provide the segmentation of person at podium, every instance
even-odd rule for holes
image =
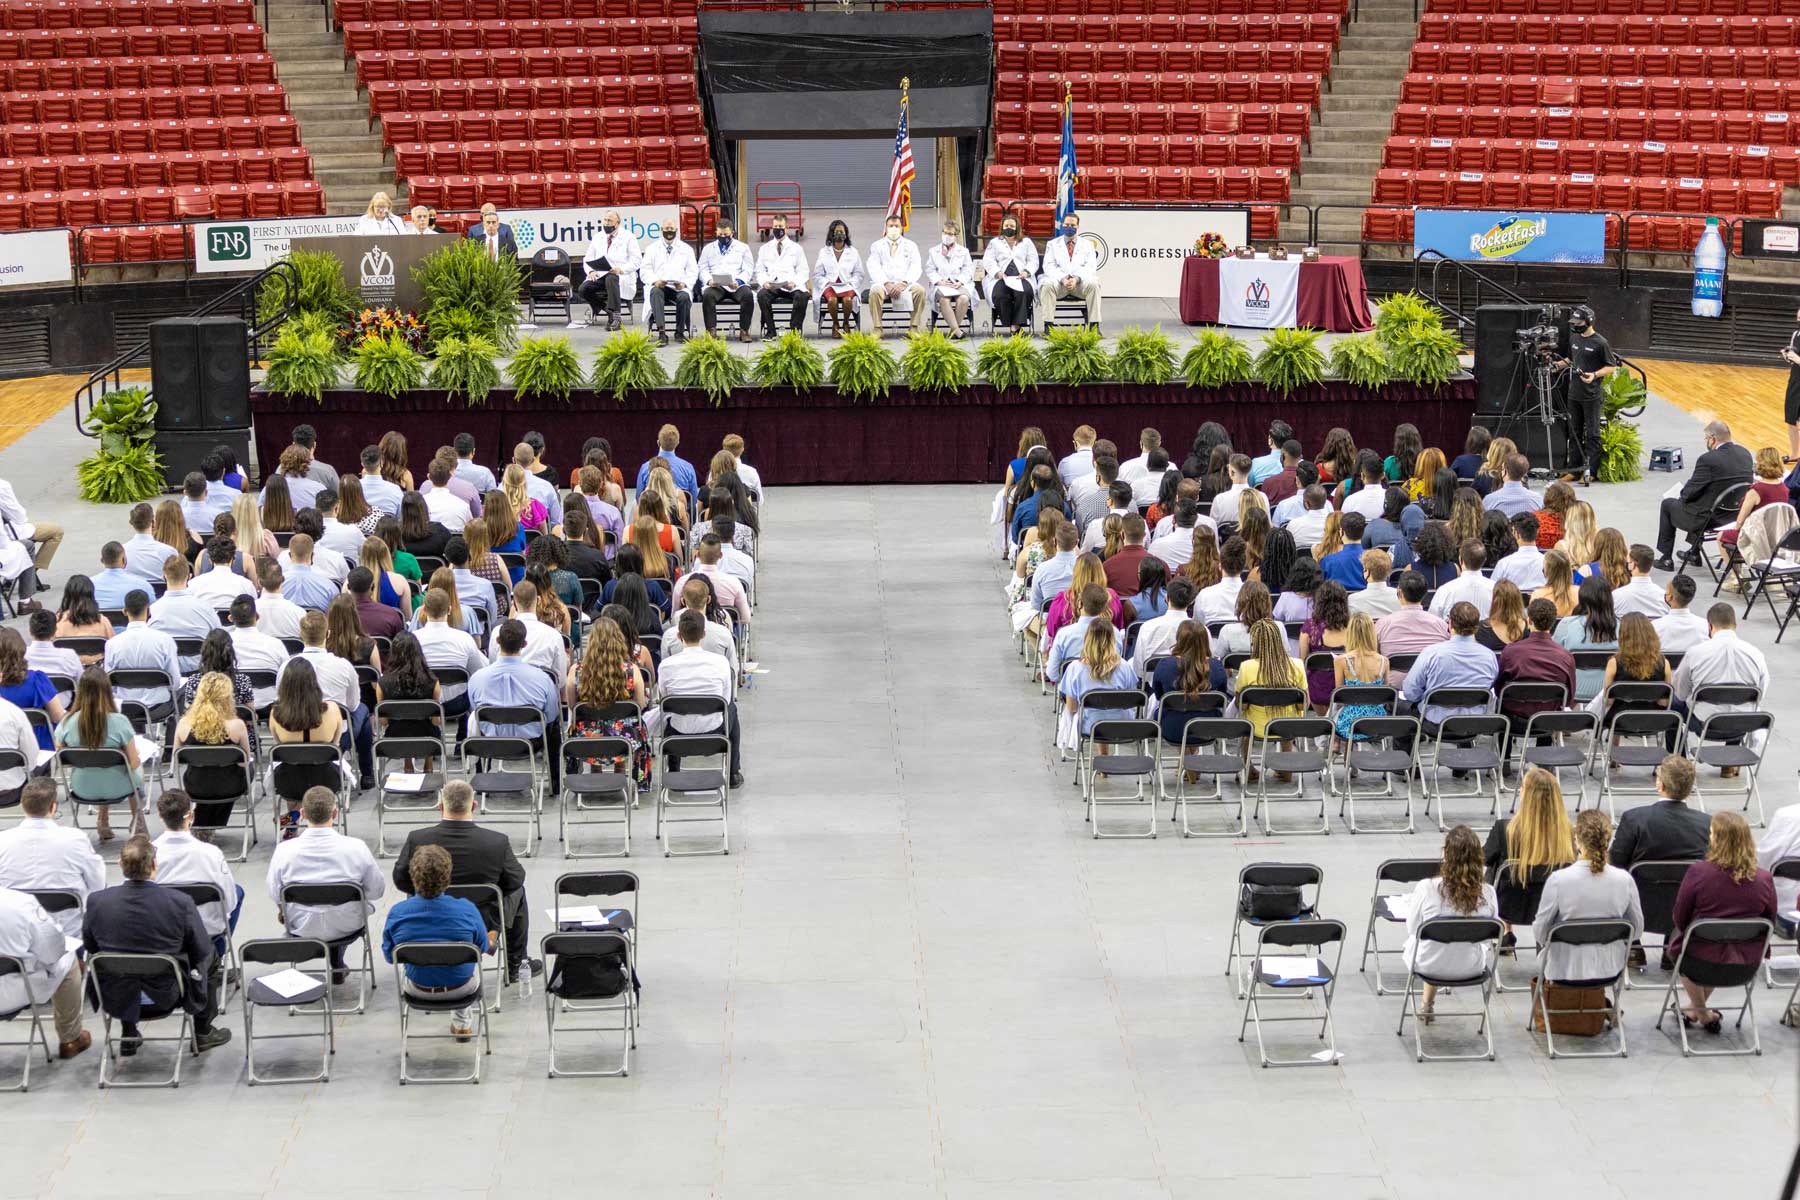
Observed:
[[[1033,242],[1022,236],[1018,216],[1010,214],[1003,218],[1001,235],[992,239],[984,252],[982,266],[996,334],[1004,330],[1015,333],[1029,325],[1040,257]]]
[[[357,221],[356,234],[376,236],[412,234],[416,232],[407,221],[394,212],[391,198],[387,193],[378,191],[371,198],[364,216]]]
[[[466,237],[484,243],[487,257],[492,261],[516,261],[518,254],[515,235],[511,227],[502,221],[495,206],[489,203],[483,205],[480,211],[481,219],[478,225],[470,228]]]

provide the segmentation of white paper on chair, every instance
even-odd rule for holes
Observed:
[[[426,776],[420,773],[390,773],[385,779],[383,785],[386,790],[397,792],[414,792],[422,789]]]
[[[1413,909],[1414,897],[1409,893],[1383,896],[1383,905],[1388,915],[1397,921],[1405,921],[1409,919]]]
[[[258,981],[284,999],[292,999],[305,993],[318,985],[319,980],[296,969],[291,968],[257,977]]]
[[[1341,1059],[1345,1056],[1340,1052],[1328,1049],[1316,1052],[1310,1056],[1313,1060],[1327,1063],[1336,1061]]]
[[[553,925],[559,922],[564,926],[578,924],[584,927],[605,927],[608,923],[608,913],[596,905],[563,907],[559,910],[554,908],[545,910]]]
[[[161,755],[161,745],[141,735],[134,735],[134,741],[141,764],[154,761]]]
[[[33,765],[34,767],[41,767],[54,760],[56,751],[39,747],[36,750],[36,756]]]
[[[1319,978],[1324,978],[1324,969],[1320,960],[1314,957],[1293,957],[1280,956],[1260,958],[1259,967],[1261,972],[1283,981]]]

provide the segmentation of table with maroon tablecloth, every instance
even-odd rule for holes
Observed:
[[[1348,256],[1322,256],[1317,262],[1299,262],[1295,326],[1338,332],[1357,332],[1372,329],[1365,279],[1359,258]],[[1191,255],[1184,260],[1179,297],[1181,320],[1187,324],[1219,324],[1221,260]]]

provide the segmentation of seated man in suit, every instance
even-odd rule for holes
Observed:
[[[1684,755],[1669,754],[1656,771],[1658,801],[1622,812],[1609,851],[1610,865],[1629,871],[1635,864],[1647,861],[1699,861],[1706,856],[1710,842],[1710,816],[1685,804],[1695,784],[1696,765]],[[1642,947],[1634,945],[1630,956],[1634,966],[1644,963]],[[1665,949],[1661,965],[1665,971],[1673,968]]]
[[[453,866],[450,885],[497,884],[503,897],[502,911],[495,911],[491,895],[475,900],[489,930],[505,929],[508,949],[507,978],[516,980],[527,967],[532,977],[542,974],[543,960],[527,956],[529,933],[528,908],[525,902],[525,874],[505,833],[480,827],[474,821],[474,792],[465,780],[451,780],[441,789],[438,807],[442,818],[438,824],[411,831],[400,851],[392,875],[398,890],[410,896],[416,892],[410,869],[411,857],[420,846],[439,845],[450,854]]]
[[[1748,449],[1733,442],[1728,424],[1715,419],[1705,426],[1704,438],[1707,451],[1698,458],[1692,473],[1676,497],[1664,498],[1661,503],[1655,568],[1674,570],[1672,557],[1677,529],[1687,532],[1689,547],[1682,555],[1684,563],[1698,563],[1701,533],[1708,528],[1710,518],[1720,497],[1735,485],[1752,483],[1754,476],[1754,458]]]
[[[187,977],[180,1001],[167,975],[148,980],[107,976],[98,981],[106,1010],[121,1021],[121,1054],[135,1055],[141,1045],[138,1022],[143,1012],[161,1016],[180,1003],[193,1017],[196,1054],[229,1042],[230,1030],[215,1026],[218,970],[212,942],[194,902],[183,893],[156,885],[156,851],[148,837],[138,833],[124,844],[119,858],[124,883],[92,894],[87,901],[82,940],[88,955],[104,952],[171,955],[180,962]]]
[[[499,261],[516,261],[518,254],[516,240],[512,228],[501,220],[496,207],[491,203],[482,205],[480,225],[469,228],[466,235],[470,239],[484,242],[489,259]]]

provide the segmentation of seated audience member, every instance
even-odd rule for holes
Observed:
[[[462,607],[482,613],[485,629],[492,629],[499,618],[500,612],[492,580],[479,576],[470,570],[471,550],[464,538],[453,536],[445,545],[444,560],[453,573],[456,599]],[[485,517],[483,524],[471,523],[466,530],[472,533],[485,525]]]
[[[1547,875],[1532,924],[1537,945],[1545,947],[1541,971],[1544,979],[1574,981],[1613,979],[1626,967],[1627,949],[1622,945],[1550,944],[1550,932],[1558,923],[1581,920],[1625,920],[1631,927],[1633,941],[1643,932],[1644,917],[1636,884],[1627,872],[1605,861],[1612,824],[1604,813],[1597,809],[1579,812],[1573,825],[1576,861]]]
[[[61,676],[71,679],[78,678],[83,664],[73,650],[55,645],[57,620],[54,614],[45,609],[30,615],[28,623],[29,641],[26,648],[26,663],[30,669],[42,672],[48,676]]]
[[[1281,627],[1273,620],[1264,619],[1250,628],[1251,656],[1238,667],[1236,689],[1239,698],[1250,688],[1293,688],[1305,693],[1307,681],[1303,663],[1291,655]],[[1275,706],[1256,704],[1241,704],[1241,716],[1250,722],[1257,737],[1263,736],[1270,720],[1300,716],[1304,708],[1301,704]],[[1251,766],[1248,777],[1254,782],[1259,778],[1259,769]],[[1249,739],[1245,740],[1245,753],[1249,754]]]
[[[1755,468],[1756,480],[1744,497],[1732,524],[1720,532],[1719,541],[1722,546],[1738,545],[1741,530],[1757,507],[1790,504],[1789,491],[1784,480],[1788,470],[1778,449],[1774,447],[1764,447],[1756,453]],[[1764,556],[1753,551],[1745,556],[1753,561]]]
[[[569,510],[565,515],[563,545],[567,559],[566,568],[579,579],[590,579],[602,585],[611,579],[613,574],[612,564],[600,537],[598,528],[584,508],[576,507]]]
[[[1491,692],[1498,675],[1498,658],[1474,639],[1480,620],[1473,605],[1465,601],[1452,606],[1449,615],[1449,638],[1424,648],[1406,676],[1402,691],[1403,697],[1421,716],[1425,732],[1432,735],[1447,716],[1486,712],[1486,705],[1449,707],[1426,703],[1426,698],[1432,691],[1443,688],[1475,688]]]
[[[738,671],[738,656],[736,646],[728,624],[708,619],[701,642],[703,648],[724,658],[731,667],[735,676]],[[704,579],[689,576],[680,590],[681,611],[696,611],[706,616],[713,603],[711,590]],[[677,611],[674,621],[662,632],[660,657],[670,657],[680,651],[679,615]],[[587,656],[584,656],[582,669],[587,670]]]
[[[1354,440],[1348,430],[1341,427],[1334,427],[1328,431],[1314,463],[1320,481],[1332,486],[1349,479],[1353,484],[1356,479],[1358,454]]]
[[[1205,693],[1224,694],[1227,684],[1227,676],[1222,663],[1212,652],[1211,641],[1202,622],[1190,619],[1179,625],[1171,654],[1159,658],[1150,680],[1150,690],[1164,702],[1159,714],[1162,737],[1171,744],[1180,744],[1186,723],[1197,714],[1167,704],[1169,697],[1178,696],[1191,700]]]
[[[96,604],[102,609],[115,610],[122,609],[125,595],[131,591],[145,586],[144,576],[127,568],[126,550],[120,543],[109,541],[101,549],[100,558],[103,570],[90,577]],[[159,565],[156,578],[162,578]]]
[[[1299,637],[1299,658],[1306,664],[1310,655],[1323,652],[1340,658],[1347,643],[1347,631],[1350,620],[1348,594],[1341,584],[1329,580],[1317,588],[1312,613],[1302,626]],[[1332,666],[1322,670],[1307,667],[1309,697],[1321,716],[1328,707],[1337,676],[1335,661]]]
[[[1412,893],[1402,958],[1411,971],[1442,977],[1467,977],[1482,971],[1489,948],[1484,944],[1422,941],[1419,936],[1427,921],[1442,917],[1498,917],[1498,898],[1492,885],[1484,881],[1482,845],[1467,825],[1456,825],[1445,836],[1439,875],[1419,882]],[[1422,1024],[1432,1021],[1437,986],[1426,983],[1416,1012]]]
[[[1368,522],[1382,516],[1386,503],[1386,483],[1382,458],[1375,452],[1365,449],[1358,453],[1356,473],[1353,477],[1339,482],[1336,489],[1341,502],[1339,506],[1342,512],[1360,512]]]
[[[276,744],[306,743],[343,747],[350,728],[341,697],[335,701],[326,696],[314,666],[328,657],[301,655],[292,659],[280,676],[276,700],[268,715],[270,734]],[[341,763],[318,764],[276,763],[270,778],[282,809],[279,824],[285,836],[291,837],[298,824],[298,801],[308,787],[327,786],[336,790],[343,780]]]
[[[169,975],[146,978],[104,974],[97,983],[107,1013],[121,1021],[121,1054],[135,1056],[142,1044],[138,1022],[145,1016],[160,1016],[182,1006],[192,1016],[196,1054],[228,1043],[231,1030],[215,1024],[222,976],[211,938],[193,901],[180,892],[156,884],[156,849],[141,833],[127,840],[119,858],[124,883],[97,891],[88,898],[81,939],[89,956],[103,952],[170,955],[186,974],[184,990],[178,995]]]
[[[127,626],[107,643],[102,662],[107,674],[122,670],[154,670],[163,672],[170,682],[169,687],[128,687],[120,689],[118,698],[122,701],[136,701],[147,705],[152,722],[162,722],[172,714],[176,691],[183,681],[183,667],[178,657],[173,636],[151,627],[146,593],[133,591],[126,599]]]
[[[1072,451],[1056,463],[1056,470],[1066,489],[1070,489],[1077,478],[1091,474],[1095,455],[1093,447],[1098,435],[1092,426],[1084,423],[1076,428],[1071,435]]]
[[[1260,582],[1250,581],[1245,583],[1239,594],[1233,620],[1221,629],[1214,645],[1215,652],[1221,659],[1238,654],[1250,654],[1252,650],[1250,631],[1258,621],[1272,618],[1272,602],[1268,589]]]
[[[1554,603],[1560,619],[1573,613],[1579,601],[1579,594],[1574,582],[1570,561],[1562,551],[1553,549],[1544,553],[1542,561],[1544,584],[1530,592],[1531,600],[1544,599]]]
[[[1147,532],[1144,518],[1133,512],[1122,517],[1122,534],[1123,544],[1120,550],[1104,560],[1105,584],[1120,596],[1129,597],[1136,594],[1140,564],[1149,556],[1145,543]]]
[[[1754,460],[1748,449],[1732,441],[1730,429],[1724,421],[1714,420],[1705,427],[1704,438],[1707,451],[1699,456],[1691,473],[1676,496],[1664,498],[1660,505],[1656,568],[1674,570],[1673,555],[1677,531],[1687,533],[1688,548],[1682,554],[1684,562],[1695,563],[1700,561],[1699,547],[1704,530],[1712,523],[1714,509],[1719,499],[1735,485],[1753,483]]]
[[[191,573],[186,562],[170,559],[165,565],[165,579],[167,586],[164,594],[149,606],[148,627],[174,637],[202,638],[208,633],[220,627],[216,609],[212,602],[197,595],[188,587]],[[191,669],[193,660],[184,658],[183,669]]]
[[[1317,562],[1309,557],[1297,558],[1283,581],[1281,594],[1274,604],[1272,615],[1276,621],[1306,621],[1312,614],[1314,593],[1323,581]]]
[[[716,536],[709,533],[700,539],[696,554],[696,560],[691,573],[706,577],[712,581],[716,597],[720,606],[735,615],[739,623],[749,623],[752,614],[748,592],[738,579],[722,567],[723,545]]]
[[[1323,537],[1327,519],[1331,512],[1326,502],[1326,492],[1322,485],[1315,484],[1302,492],[1304,511],[1288,522],[1284,527],[1293,538],[1297,547],[1303,550],[1309,549]]]
[[[308,508],[298,511],[295,520],[296,537],[304,534],[312,539],[311,562],[314,569],[327,578],[334,587],[341,587],[351,567],[350,559],[335,551],[318,543],[323,531],[323,522],[316,510]],[[290,539],[290,547],[276,560],[285,568],[295,561]]]
[[[486,884],[498,887],[503,898],[501,910],[494,910],[490,893],[476,903],[487,930],[505,930],[508,956],[506,979],[521,979],[528,963],[531,976],[541,975],[542,961],[529,956],[529,908],[525,896],[526,875],[505,832],[481,827],[475,822],[476,797],[468,782],[452,779],[439,791],[439,823],[410,831],[400,850],[392,874],[397,890],[413,896],[419,885],[414,873],[419,854],[427,847],[439,848],[449,855],[451,868],[448,885]]]
[[[1361,567],[1366,587],[1350,594],[1350,606],[1353,613],[1364,613],[1376,621],[1400,608],[1400,597],[1395,588],[1388,583],[1393,567],[1393,558],[1386,549],[1374,548],[1362,550]]]
[[[1800,857],[1800,805],[1787,805],[1769,816],[1767,827],[1757,842],[1758,864],[1769,871],[1785,858]],[[1800,903],[1800,881],[1778,877],[1775,881],[1779,909],[1782,917],[1776,928],[1782,936],[1792,938],[1796,932],[1796,923],[1792,915]]]
[[[1273,528],[1264,536],[1261,556],[1249,572],[1249,580],[1263,583],[1269,590],[1272,597],[1280,593],[1295,563],[1306,556],[1298,550],[1291,534],[1285,528]]]
[[[1376,517],[1366,519],[1362,543],[1365,548],[1381,548],[1390,553],[1395,568],[1404,569],[1412,564],[1414,554],[1411,543],[1416,530],[1410,536],[1403,525],[1403,518],[1409,507],[1404,493],[1400,488],[1388,488]],[[1362,516],[1361,512],[1346,505],[1343,515],[1347,517],[1353,515]]]
[[[1736,812],[1721,812],[1711,816],[1706,856],[1687,871],[1676,896],[1672,917],[1673,929],[1665,955],[1680,964],[1681,983],[1688,1000],[1680,1019],[1716,1035],[1722,1032],[1722,1014],[1707,1007],[1713,988],[1731,978],[1729,971],[1753,967],[1765,953],[1762,943],[1696,943],[1684,957],[1682,952],[1688,930],[1698,921],[1709,919],[1766,919],[1773,923],[1781,920],[1771,873],[1758,867],[1755,846],[1747,822]]]
[[[365,534],[354,524],[341,521],[338,516],[338,494],[327,490],[320,493],[313,504],[319,515],[319,530],[315,537],[315,554],[325,551],[347,560],[355,558]]]
[[[1732,684],[1755,687],[1763,696],[1768,694],[1770,680],[1766,658],[1760,649],[1742,639],[1736,630],[1737,614],[1730,603],[1722,602],[1713,605],[1707,612],[1709,639],[1685,653],[1672,681],[1677,711],[1688,711],[1690,728],[1697,732],[1707,718],[1726,706],[1693,703],[1695,691],[1706,686]]]
[[[1459,548],[1460,572],[1456,578],[1438,587],[1430,608],[1434,615],[1445,617],[1453,604],[1465,601],[1474,605],[1481,619],[1485,620],[1490,610],[1494,583],[1481,573],[1485,562],[1485,548],[1479,540],[1471,538],[1464,541]]]
[[[300,814],[304,824],[297,836],[276,845],[267,872],[267,892],[287,933],[296,937],[314,938],[327,942],[335,984],[347,980],[344,939],[363,930],[387,884],[365,841],[337,832],[337,796],[331,788],[320,786],[307,789],[301,800]],[[294,905],[282,909],[283,888],[291,884],[321,884],[353,882],[362,888],[365,902],[334,905]]]
[[[1200,514],[1197,503],[1191,500],[1177,501],[1173,519],[1173,524],[1167,533],[1153,539],[1147,551],[1163,561],[1173,573],[1184,567],[1192,556],[1195,532],[1199,528],[1216,528],[1211,519]]]
[[[1059,680],[1059,691],[1080,735],[1084,737],[1091,732],[1096,724],[1111,715],[1101,710],[1082,711],[1082,698],[1092,691],[1137,687],[1141,678],[1130,662],[1122,658],[1115,633],[1103,621],[1095,620],[1088,623],[1082,634],[1078,656],[1063,671]]]
[[[1656,583],[1651,574],[1654,552],[1651,547],[1635,543],[1629,550],[1631,577],[1626,586],[1615,588],[1613,598],[1615,611],[1620,617],[1639,612],[1653,621],[1666,615],[1670,608],[1663,586]]]
[[[1503,513],[1495,511],[1483,514],[1478,533],[1486,551],[1487,563],[1495,565],[1512,555],[1520,546],[1511,522]],[[1528,596],[1530,589],[1521,589]]]
[[[1285,458],[1283,451],[1286,442],[1293,439],[1293,430],[1287,422],[1277,420],[1271,424],[1265,438],[1266,452],[1252,460],[1247,481],[1254,487],[1279,473],[1283,468]]]
[[[1238,597],[1244,584],[1245,548],[1242,538],[1235,536],[1227,539],[1219,551],[1220,577],[1217,582],[1198,589],[1195,615],[1203,622],[1228,621],[1234,616]]]
[[[346,586],[362,629],[370,636],[391,639],[406,627],[406,621],[397,608],[376,600],[373,595],[375,580],[373,572],[367,567],[359,566],[350,573]]]
[[[539,619],[538,610],[540,595],[535,585],[527,580],[515,585],[513,592],[513,620],[520,622],[525,634],[525,645],[521,655],[525,662],[549,674],[559,690],[567,678],[569,661],[563,633],[552,625]]]
[[[1464,452],[1450,461],[1449,466],[1460,483],[1474,484],[1480,472],[1492,439],[1490,431],[1484,426],[1472,425],[1465,439]]]
[[[378,444],[364,447],[360,455],[361,473],[360,482],[366,502],[372,510],[391,516],[398,515],[401,499],[405,491],[415,490],[409,485],[403,487],[400,480],[388,478],[384,468],[382,449]],[[296,496],[296,507],[304,507]]]
[[[1318,559],[1321,570],[1326,580],[1340,584],[1349,592],[1362,591],[1367,585],[1362,565],[1364,550],[1363,540],[1365,531],[1363,518],[1357,512],[1341,515],[1339,528],[1343,541],[1341,548]]]
[[[1029,493],[1015,505],[1009,529],[1009,538],[1012,545],[1021,544],[1026,530],[1037,523],[1039,510],[1047,505],[1063,510],[1065,506],[1054,469],[1047,464],[1041,464],[1031,467],[1027,478]]]
[[[1410,423],[1400,423],[1395,430],[1392,453],[1383,461],[1384,475],[1389,482],[1403,486],[1414,475],[1418,457],[1423,449],[1422,439],[1416,426]]]
[[[1618,621],[1612,606],[1612,589],[1603,578],[1591,577],[1578,588],[1578,602],[1574,612],[1560,620],[1555,631],[1556,640],[1570,651],[1617,650],[1619,645]],[[1601,691],[1604,669],[1578,670],[1576,701],[1586,703]]]
[[[467,694],[470,711],[491,707],[535,708],[540,719],[521,723],[481,721],[480,732],[487,736],[518,737],[530,740],[547,758],[552,787],[560,785],[561,704],[559,679],[553,679],[525,657],[527,637],[525,624],[515,617],[502,622],[492,641],[496,653],[493,661],[470,677]]]
[[[1570,484],[1556,481],[1547,486],[1543,495],[1542,507],[1535,512],[1539,522],[1537,542],[1539,548],[1547,551],[1555,547],[1565,535],[1565,516],[1578,501],[1574,488]]]
[[[214,885],[222,898],[219,902],[196,904],[204,926],[212,941],[215,956],[223,958],[241,912],[244,889],[235,882],[221,850],[216,846],[198,838],[191,832],[196,810],[189,794],[181,788],[169,788],[159,796],[157,809],[165,831],[153,841],[156,858],[156,880],[163,885],[206,883]]]
[[[1671,578],[1665,586],[1664,597],[1668,607],[1666,614],[1653,620],[1653,624],[1664,652],[1668,654],[1685,653],[1706,641],[1709,635],[1709,629],[1705,619],[1691,611],[1690,606],[1698,587],[1690,576],[1678,575]]]
[[[58,1057],[64,1060],[74,1058],[92,1046],[92,1034],[83,1029],[82,994],[83,970],[67,934],[58,926],[36,897],[0,886],[0,954],[16,961],[18,969],[0,979],[0,1012],[16,1013],[33,1005],[49,1005],[58,1042]]]
[[[59,823],[59,787],[53,779],[41,776],[26,780],[16,796],[22,820],[0,832],[0,888],[23,890],[63,890],[73,892],[85,902],[88,896],[105,886],[106,867],[84,831]],[[74,909],[51,915],[53,922],[71,937],[80,937],[82,910]]]
[[[429,666],[434,672],[449,668],[463,671],[472,676],[488,664],[488,659],[468,632],[450,620],[454,598],[453,592],[434,586],[427,591],[425,601],[419,612],[420,619],[415,634]],[[464,683],[444,684],[442,699],[447,717],[459,716],[470,710]]]
[[[1544,552],[1538,549],[1536,543],[1537,525],[1534,513],[1527,511],[1513,518],[1511,522],[1519,549],[1495,563],[1492,575],[1493,581],[1509,580],[1519,587],[1520,591],[1527,594],[1544,584]]]
[[[1663,656],[1651,622],[1642,613],[1632,613],[1618,622],[1618,651],[1607,662],[1597,694],[1604,697],[1615,683],[1669,683],[1673,671]],[[1610,722],[1613,714],[1621,709],[1664,708],[1667,702],[1659,701],[1654,705],[1633,701],[1621,701],[1610,706],[1603,716],[1603,722]]]
[[[1174,507],[1179,499],[1186,498],[1200,504],[1200,486],[1197,481],[1183,478],[1177,470],[1166,469],[1161,479],[1161,489],[1157,498],[1143,513],[1147,524],[1159,533],[1166,531],[1165,519],[1170,526]]]
[[[1252,471],[1253,483],[1264,495],[1272,506],[1284,501],[1299,490],[1297,468],[1303,457],[1301,443],[1289,437],[1280,447],[1273,450],[1279,462],[1279,469],[1273,472],[1267,472],[1258,477],[1254,466]]]
[[[1272,524],[1285,526],[1305,511],[1305,491],[1314,486],[1324,486],[1316,466],[1307,462],[1300,462],[1295,468],[1294,490],[1273,504],[1270,516]],[[1329,497],[1330,490],[1327,485],[1326,489]]]
[[[371,598],[403,616],[409,616],[413,610],[412,597],[413,583],[397,570],[393,552],[387,540],[383,536],[372,535],[363,541],[359,554],[357,566],[370,572],[372,583]]]
[[[1497,654],[1501,653],[1505,647],[1526,636],[1531,630],[1526,603],[1515,585],[1503,581],[1492,589],[1488,615],[1477,635],[1479,641]]]
[[[407,552],[416,557],[444,558],[446,545],[454,535],[451,531],[431,518],[422,496],[415,492],[409,492],[403,497],[398,518],[402,544]]]
[[[237,547],[231,539],[215,535],[207,544],[204,557],[211,567],[194,578],[186,590],[192,601],[211,610],[216,618],[217,610],[227,608],[238,596],[253,596],[257,588],[250,580],[232,569],[238,554]],[[157,604],[164,604],[174,592],[172,587]],[[152,608],[153,625],[157,617],[156,606]]]
[[[741,759],[741,740],[735,692],[736,680],[723,660],[704,648],[706,620],[700,613],[689,610],[682,613],[676,624],[682,650],[660,662],[656,683],[658,701],[673,696],[715,696],[727,701],[727,722],[724,730],[709,716],[673,715],[667,718],[670,731],[681,734],[713,734],[724,732],[730,741],[730,781],[733,788],[742,786]]]
[[[1209,519],[1216,526],[1237,521],[1242,495],[1249,489],[1248,476],[1251,466],[1251,459],[1241,454],[1232,454],[1228,460],[1227,469],[1229,482],[1228,487],[1213,498]]]
[[[1531,632],[1506,644],[1498,655],[1497,695],[1515,683],[1553,683],[1564,687],[1564,703],[1517,701],[1506,701],[1503,694],[1501,710],[1508,717],[1516,731],[1523,731],[1531,715],[1573,706],[1576,689],[1576,672],[1573,654],[1555,639],[1553,632],[1558,622],[1554,605],[1542,599],[1532,601],[1527,610]]]
[[[1122,518],[1137,514],[1131,496],[1130,485],[1116,480],[1105,491],[1105,511],[1079,528],[1084,529],[1079,548],[1083,551],[1096,550],[1101,546],[1104,536],[1103,528],[1106,516],[1118,515]],[[1147,532],[1146,543],[1151,539]],[[1172,516],[1169,522],[1172,527]]]
[[[411,853],[405,889],[409,897],[395,904],[388,912],[382,935],[383,956],[391,963],[397,946],[411,942],[469,943],[485,954],[498,945],[479,908],[472,901],[444,894],[454,877],[452,856],[442,845],[424,844]],[[410,993],[440,1000],[472,998],[481,990],[481,975],[476,962],[451,966],[407,966],[402,984]],[[457,1039],[466,1040],[474,1035],[473,1004],[453,1010],[450,1030]]]
[[[1706,854],[1709,832],[1709,815],[1686,805],[1695,783],[1695,764],[1683,755],[1670,754],[1656,770],[1657,800],[1651,804],[1630,808],[1621,813],[1609,851],[1610,864],[1628,871],[1639,862],[1663,860],[1696,861]]]
[[[295,533],[284,556],[289,560],[279,568],[282,574],[281,595],[296,606],[308,610],[323,611],[340,591],[340,583],[314,565],[314,540],[306,533]]]
[[[452,488],[455,477],[453,465],[440,457],[432,460],[426,485],[418,494],[422,497],[429,519],[452,533],[461,532],[468,522],[478,517],[479,498],[474,503],[457,494]]]
[[[1102,585],[1095,583],[1083,588],[1079,595],[1079,615],[1059,630],[1057,636],[1051,640],[1045,658],[1045,677],[1051,683],[1059,681],[1066,665],[1078,655],[1082,635],[1087,625],[1095,620],[1101,620],[1110,625],[1107,614],[1110,595]],[[1147,622],[1140,630],[1140,644],[1143,630],[1151,626]],[[1123,644],[1123,632],[1118,632],[1119,639]],[[1191,583],[1187,593],[1191,600]]]
[[[1178,482],[1179,474],[1171,465],[1167,452],[1160,446],[1148,452],[1146,470],[1132,481],[1134,505],[1140,508],[1150,508],[1158,502],[1165,483],[1173,473]],[[1078,522],[1083,515],[1078,509],[1076,515]]]
[[[1080,598],[1085,588],[1091,585],[1105,587],[1105,578],[1101,564],[1096,556],[1087,553],[1078,559],[1069,586],[1052,600],[1046,615],[1043,641],[1046,646],[1054,641],[1059,630],[1073,621],[1080,615]],[[1123,628],[1123,606],[1118,596],[1107,588],[1109,621],[1116,626]]]
[[[153,525],[153,531],[158,540],[182,555],[192,565],[203,544],[197,535],[190,531],[180,505],[171,498],[157,503]]]
[[[162,563],[170,555],[179,552],[165,544],[153,535],[154,508],[148,503],[139,503],[130,510],[128,521],[134,534],[122,547],[125,555],[124,568],[142,581],[160,580],[162,576]]]
[[[1164,614],[1168,608],[1167,589],[1170,579],[1166,565],[1159,559],[1147,556],[1140,562],[1135,592],[1127,602],[1132,609],[1127,622],[1148,621]]]
[[[1458,548],[1445,522],[1433,520],[1424,524],[1413,544],[1415,558],[1409,570],[1422,575],[1430,589],[1436,590],[1450,583],[1458,574]]]
[[[307,611],[283,595],[286,575],[277,564],[271,561],[260,565],[258,577],[259,593],[256,598],[257,630],[274,638],[298,638],[300,622]]]
[[[31,668],[28,664],[24,642],[16,628],[0,628],[0,699],[20,709],[40,709],[48,716],[51,725],[36,727],[36,745],[44,751],[52,750],[51,728],[63,719],[65,711],[54,686],[43,672]]]
[[[1535,514],[1542,506],[1539,497],[1528,488],[1524,482],[1529,472],[1529,461],[1524,455],[1515,453],[1503,462],[1504,482],[1485,496],[1483,503],[1486,510],[1502,512],[1510,519],[1522,514]],[[1535,528],[1532,541],[1536,541]]]
[[[1489,831],[1484,854],[1489,879],[1497,885],[1500,918],[1509,926],[1501,947],[1511,947],[1516,941],[1510,926],[1529,923],[1534,912],[1531,906],[1534,890],[1540,888],[1550,873],[1574,861],[1574,840],[1560,785],[1553,773],[1538,767],[1528,768],[1521,782],[1516,810],[1510,817],[1497,822]],[[1504,891],[1499,891],[1501,865],[1511,863],[1510,879]]]
[[[475,462],[476,442],[471,434],[462,431],[451,440],[456,460],[454,475],[472,487],[477,495],[484,495],[495,488],[496,482],[494,475],[489,469]]]

